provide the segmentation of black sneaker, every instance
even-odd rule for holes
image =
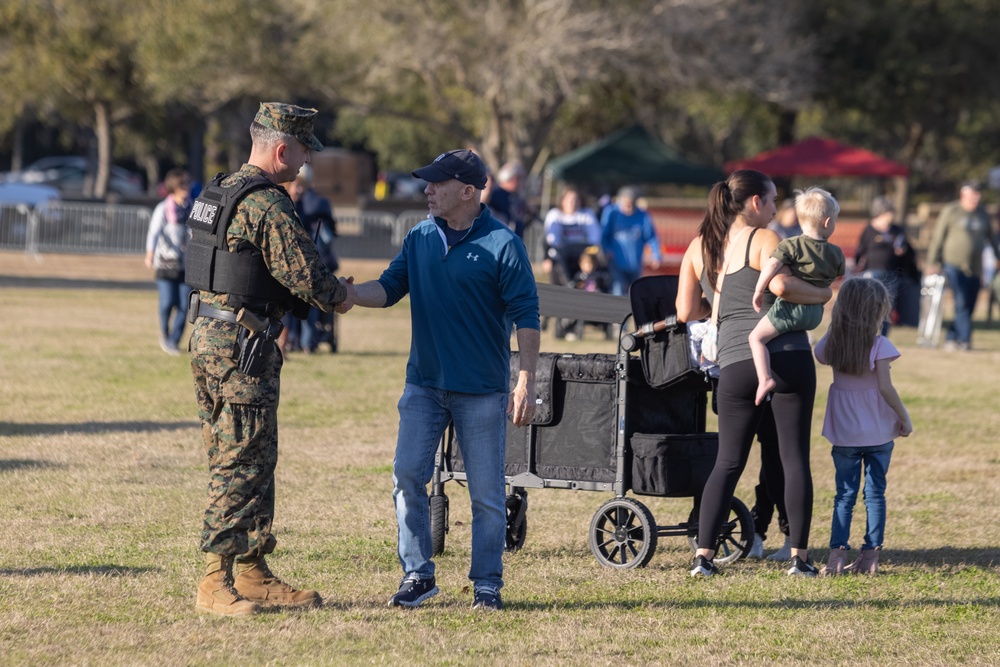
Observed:
[[[814,565],[812,561],[808,559],[804,561],[798,556],[794,556],[792,559],[792,565],[787,571],[787,575],[812,577],[816,576],[819,572],[818,568]]]
[[[473,609],[499,610],[503,608],[500,592],[489,589],[476,589],[474,596]]]
[[[426,600],[435,595],[440,591],[435,584],[435,580],[433,577],[429,579],[421,580],[410,578],[405,579],[400,586],[399,590],[389,599],[388,606],[416,607]]]
[[[695,557],[694,562],[694,566],[690,573],[692,577],[702,576],[709,577],[722,574],[714,564],[713,561],[701,555]]]

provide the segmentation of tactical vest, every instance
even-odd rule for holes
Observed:
[[[227,175],[220,173],[213,178],[194,202],[187,224],[192,234],[187,248],[185,274],[185,282],[193,288],[210,292],[227,294],[229,305],[235,310],[245,307],[256,312],[274,316],[280,308],[302,318],[308,313],[309,305],[297,298],[271,275],[258,248],[245,241],[241,241],[234,252],[228,251],[227,231],[239,202],[254,190],[278,187],[263,176],[241,177],[228,187],[221,186],[221,182]]]

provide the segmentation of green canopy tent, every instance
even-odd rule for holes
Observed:
[[[630,184],[669,183],[700,185],[710,185],[724,178],[724,174],[716,168],[692,163],[651,135],[643,128],[636,126],[613,133],[602,139],[583,146],[550,161],[545,167],[544,176],[542,210],[548,210],[552,181],[564,181],[576,184],[596,184],[614,187]]]

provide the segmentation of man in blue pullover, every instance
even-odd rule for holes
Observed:
[[[400,424],[393,469],[394,499],[398,524],[398,555],[405,574],[398,591],[389,599],[389,606],[415,607],[438,592],[434,577],[433,548],[426,486],[431,480],[437,446],[448,424],[453,421],[465,468],[472,507],[472,556],[469,577],[474,586],[473,608],[501,609],[502,565],[506,522],[504,465],[507,415],[517,427],[529,423],[535,411],[535,370],[539,347],[539,316],[536,284],[524,244],[479,201],[487,180],[485,164],[470,150],[452,150],[411,174],[425,181],[430,215],[406,235],[400,252],[378,279],[355,285],[345,279],[348,293],[347,306],[388,307],[410,294],[411,316],[411,344],[404,391],[398,405]],[[512,394],[508,387],[511,326],[515,324],[521,368]]]
[[[615,203],[605,208],[601,215],[602,237],[602,247],[608,260],[612,279],[612,293],[616,295],[628,295],[630,285],[643,274],[643,251],[648,245],[653,259],[652,269],[658,268],[663,259],[650,214],[636,206],[638,191],[632,187],[624,187],[619,190]]]

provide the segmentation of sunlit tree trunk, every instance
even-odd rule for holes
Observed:
[[[96,175],[94,181],[94,189],[92,194],[95,198],[102,199],[107,196],[112,160],[112,140],[109,107],[106,102],[99,101],[94,104],[95,120],[95,133],[97,138],[98,158]]]

